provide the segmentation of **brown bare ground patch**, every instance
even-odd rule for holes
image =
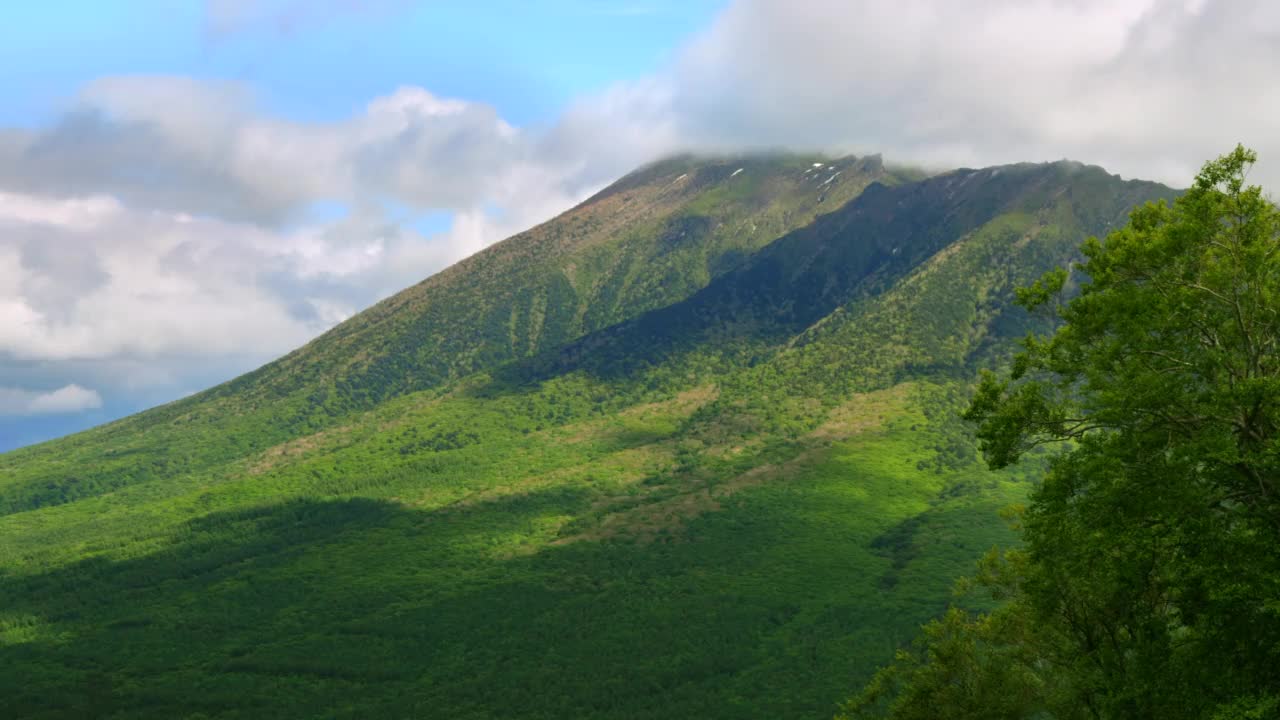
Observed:
[[[669,464],[672,460],[672,454],[669,448],[650,445],[620,451],[587,465],[562,468],[516,481],[480,490],[449,504],[450,509],[462,509],[498,500],[523,496],[545,489],[562,485],[575,479],[607,474],[612,484],[631,487],[649,476],[653,468]]]
[[[847,439],[865,431],[879,428],[897,408],[901,408],[907,399],[912,385],[907,382],[883,390],[857,394],[831,411],[825,421],[809,433],[807,437],[821,441],[835,441]]]
[[[248,475],[259,475],[287,461],[301,457],[316,449],[329,440],[335,440],[344,438],[351,433],[351,427],[343,426],[325,430],[282,443],[267,449],[251,462],[247,470]]]
[[[691,389],[678,394],[673,399],[633,406],[618,413],[618,417],[640,419],[660,414],[681,418],[686,418],[718,396],[719,390],[712,384]],[[594,420],[572,425],[564,430],[573,429],[568,434],[555,438],[558,442],[573,444],[581,443],[598,438],[602,432],[612,427],[615,420],[611,418]]]
[[[669,400],[637,405],[622,411],[620,415],[630,417],[642,417],[656,413],[671,414],[683,417],[690,415],[706,404],[716,399],[719,393],[718,387],[714,385],[704,385],[679,393],[673,398]]]
[[[457,391],[452,391],[444,395],[420,399],[416,399],[409,407],[402,408],[398,416],[383,421],[377,426],[379,433],[397,429],[406,425],[423,421],[423,416],[419,413],[426,409],[438,405],[446,399],[455,395]]]
[[[791,476],[802,466],[817,457],[817,450],[807,450],[785,463],[761,465],[724,482],[699,487],[672,497],[626,509],[606,516],[598,526],[586,532],[556,540],[553,545],[565,544],[582,540],[597,540],[625,535],[641,542],[652,542],[664,531],[670,532],[681,529],[689,522],[702,514],[722,509],[721,501],[744,489]]]

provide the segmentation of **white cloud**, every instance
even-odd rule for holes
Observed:
[[[0,191],[0,386],[36,387],[73,377],[93,377],[109,398],[168,398],[234,376],[298,346],[356,312],[500,238],[542,220],[576,199],[548,187],[522,197],[516,181],[495,185],[493,198],[509,198],[500,213],[472,206],[456,212],[451,228],[430,237],[389,219],[384,212],[369,208],[330,222],[278,228],[169,211],[134,208],[100,197],[59,197]],[[7,413],[35,411],[10,395]],[[516,168],[513,178],[530,172]]]
[[[102,407],[102,399],[98,392],[72,383],[55,390],[46,392],[35,392],[23,389],[0,387],[0,415],[32,415],[73,413]]]
[[[109,212],[90,214],[82,210],[93,201],[7,193],[0,197],[0,352],[18,359],[61,360],[118,356],[162,357],[228,354],[266,343],[268,352],[283,350],[282,344],[303,342],[319,328],[291,316],[266,279],[271,271],[294,272],[322,265],[307,235],[278,235],[254,227],[111,206]]]
[[[1201,163],[1243,142],[1259,149],[1263,159],[1254,178],[1280,191],[1280,134],[1275,133],[1275,118],[1280,115],[1280,85],[1274,81],[1280,62],[1280,6],[1261,0],[977,0],[961,3],[938,0],[813,0],[803,3],[743,0],[730,6],[707,32],[692,41],[672,69],[647,82],[661,87],[646,102],[662,97],[680,142],[698,147],[783,146],[881,152],[891,159],[935,167],[1070,158],[1101,164],[1124,174],[1186,185]]]
[[[389,198],[419,209],[451,209],[483,201],[507,169],[526,160],[534,146],[487,105],[439,97],[422,88],[406,87],[370,102],[363,111],[341,122],[306,123],[261,113],[249,88],[237,83],[168,76],[129,76],[97,79],[82,90],[71,112],[43,131],[11,131],[0,145],[0,188],[57,196],[110,195],[135,206],[270,224],[286,221],[319,199],[379,204]]]

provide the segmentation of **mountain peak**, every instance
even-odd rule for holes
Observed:
[[[664,718],[747,713],[755,717],[819,716],[946,602],[954,575],[1008,534],[994,510],[1025,498],[1029,485],[1017,472],[986,472],[958,415],[976,369],[1006,357],[1037,321],[1013,304],[1014,288],[1075,257],[1082,238],[1118,222],[1133,205],[1173,191],[1066,164],[1023,164],[924,176],[887,167],[879,157],[772,155],[667,159],[634,172],[562,216],[503,241],[380,303],[284,358],[213,390],[91,431],[0,457],[0,683],[18,716],[57,717],[110,702],[115,715],[172,717],[194,707],[211,716],[415,716]]]

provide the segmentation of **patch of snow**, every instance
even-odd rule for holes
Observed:
[[[823,167],[823,163],[820,163],[816,162],[811,165],[815,168],[819,168]]]
[[[729,177],[731,178],[743,172],[744,168],[737,168]]]

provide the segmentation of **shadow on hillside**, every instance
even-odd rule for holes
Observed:
[[[235,708],[242,712],[283,702],[290,715],[308,717],[342,704],[339,694],[382,683],[411,683],[433,657],[428,645],[406,645],[395,617],[469,591],[465,582],[452,582],[452,575],[479,581],[502,565],[490,556],[483,522],[528,522],[543,512],[569,512],[583,504],[576,493],[564,491],[524,496],[467,509],[419,512],[379,500],[299,501],[241,511],[219,512],[192,520],[178,533],[177,544],[154,554],[116,562],[94,557],[45,574],[6,577],[0,598],[7,617],[35,617],[59,629],[59,634],[0,648],[0,692],[14,717],[110,716],[113,705],[156,717],[177,717],[201,708],[212,714]],[[313,683],[329,689],[311,698]]]
[[[586,513],[591,497],[574,489],[553,489],[430,511],[369,499],[295,501],[243,511],[214,513],[188,522],[165,550],[120,562],[94,558],[44,573],[5,576],[0,591],[3,618],[37,618],[36,634],[25,641],[0,647],[0,696],[10,717],[667,717],[674,711],[690,716],[775,717],[781,714],[821,715],[893,649],[926,615],[900,612],[903,600],[877,594],[874,575],[857,569],[796,571],[805,562],[828,562],[834,535],[798,530],[796,512],[780,503],[706,515],[691,529],[654,544],[585,541],[553,546],[524,546],[514,538]],[[781,536],[792,555],[769,554]],[[799,537],[817,545],[792,547]],[[936,613],[938,599],[922,604]],[[880,638],[868,646],[854,638]]]
[[[701,363],[717,361],[737,366],[766,356],[843,305],[881,293],[944,248],[1003,213],[1019,210],[1036,211],[1048,206],[1063,181],[1050,166],[1028,166],[999,174],[959,171],[892,188],[875,182],[849,203],[774,241],[737,269],[719,277],[687,299],[586,336],[563,347],[490,371],[493,387],[477,389],[481,393],[521,387],[578,371],[606,381],[628,379],[711,347]]]

